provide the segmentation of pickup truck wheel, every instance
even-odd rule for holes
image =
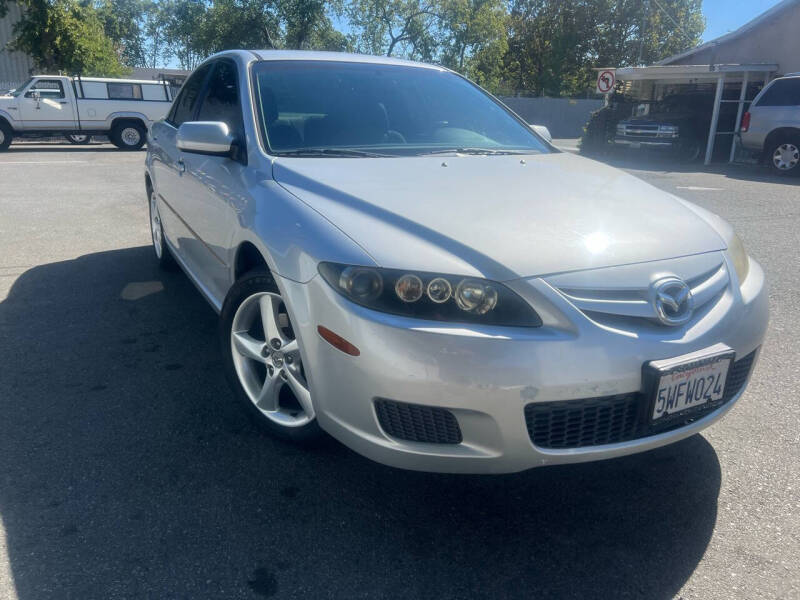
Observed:
[[[782,175],[800,175],[800,136],[788,136],[778,139],[770,145],[767,154],[767,158],[772,171]]]
[[[84,145],[89,143],[91,139],[91,136],[84,134],[69,134],[65,136],[68,142],[75,145]]]
[[[300,341],[295,335],[286,307],[273,278],[269,272],[259,269],[245,274],[233,285],[224,302],[220,323],[220,336],[226,376],[234,390],[237,399],[259,428],[272,436],[297,443],[309,444],[321,438],[323,433],[316,420],[307,377],[307,366],[303,364],[300,349]]]
[[[169,249],[164,238],[164,234],[157,202],[157,195],[155,191],[150,191],[149,206],[149,213],[151,229],[151,237],[155,253],[159,266],[164,269],[172,271],[177,269],[177,264]]]
[[[13,138],[13,132],[9,126],[4,122],[0,120],[0,151],[4,151],[7,150],[11,143]]]
[[[135,151],[141,149],[146,140],[146,130],[141,124],[132,122],[124,122],[114,126],[111,132],[110,139],[114,145],[123,150]]]

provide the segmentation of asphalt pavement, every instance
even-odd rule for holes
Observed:
[[[611,161],[660,188],[714,210],[735,225],[750,253],[765,266],[770,286],[771,324],[761,357],[745,396],[725,419],[702,434],[652,452],[599,463],[545,468],[504,476],[456,476],[409,472],[376,465],[331,440],[307,451],[260,435],[234,403],[222,373],[216,316],[183,274],[159,271],[150,250],[142,152],[123,153],[106,144],[81,147],[24,144],[0,155],[0,596],[3,600],[154,598],[494,598],[800,599],[800,306],[800,180],[777,179],[759,167],[712,167],[709,172],[638,156]]]

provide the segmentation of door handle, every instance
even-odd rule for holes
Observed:
[[[186,167],[184,162],[183,159],[178,159],[178,161],[177,161],[179,173],[182,174],[186,171]]]
[[[63,100],[58,102],[63,105],[68,104],[69,104],[69,101]]]

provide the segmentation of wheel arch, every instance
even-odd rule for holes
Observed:
[[[765,152],[769,152],[769,146],[774,143],[778,139],[780,139],[786,136],[795,136],[800,137],[800,128],[788,126],[786,127],[780,127],[770,131],[765,140],[764,147]]]
[[[135,112],[124,112],[122,113],[114,113],[108,117],[107,121],[108,125],[108,130],[111,131],[116,127],[124,123],[136,123],[144,127],[147,132],[150,122],[144,114]]]
[[[262,251],[252,241],[245,239],[237,246],[232,264],[232,280],[236,281],[244,274],[256,268],[262,268],[272,273],[270,266]]]

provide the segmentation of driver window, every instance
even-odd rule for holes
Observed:
[[[40,98],[61,99],[65,98],[65,96],[62,84],[60,80],[55,80],[39,79],[33,83],[30,89],[26,92],[25,97],[29,98],[33,97],[34,92],[39,92]]]

